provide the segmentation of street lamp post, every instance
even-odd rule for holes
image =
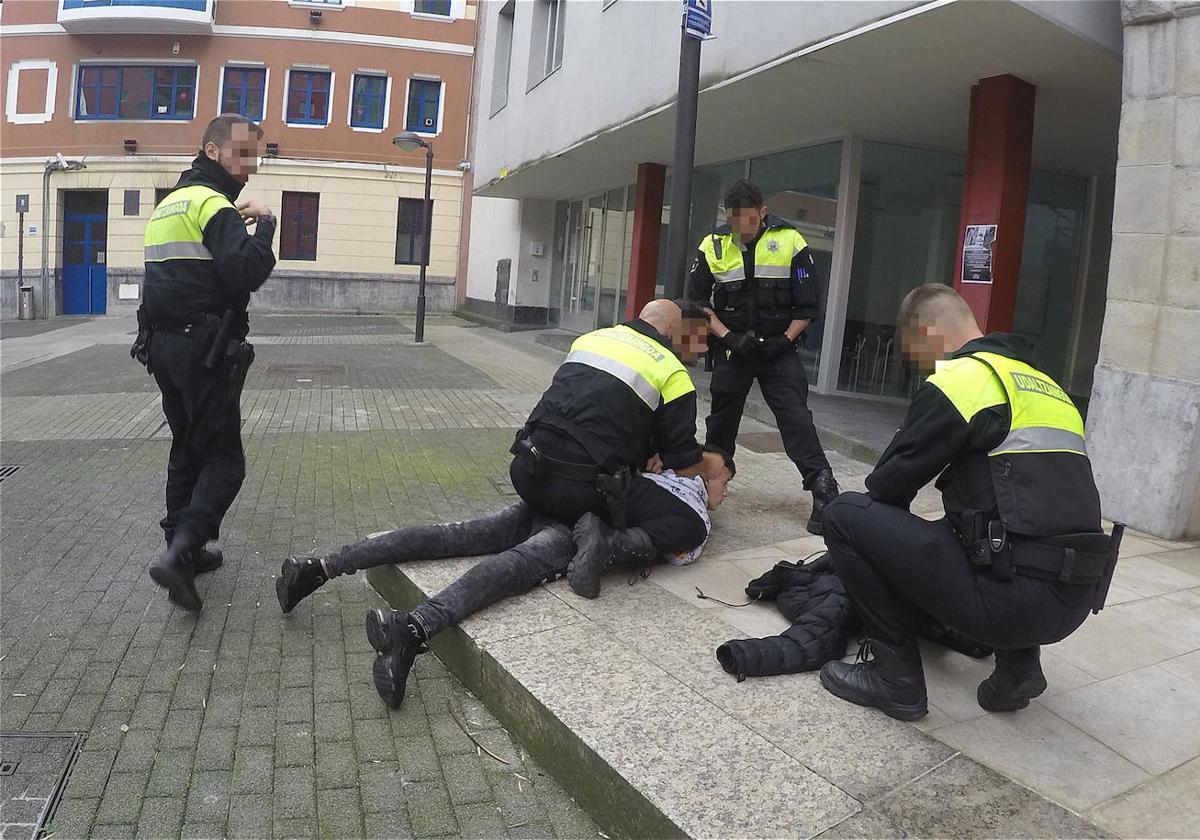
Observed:
[[[432,145],[412,131],[406,131],[393,138],[393,144],[404,151],[413,151],[423,147],[426,151],[425,187],[423,215],[423,242],[419,278],[415,332],[415,343],[423,343],[426,306],[426,274],[430,256],[431,224],[431,188],[433,153]]]

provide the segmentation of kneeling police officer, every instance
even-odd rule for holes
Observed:
[[[1099,497],[1084,444],[1084,424],[1071,399],[1056,382],[1033,366],[1029,345],[1018,336],[996,333],[983,336],[967,303],[950,287],[930,283],[913,289],[902,303],[899,320],[903,351],[924,369],[937,369],[918,389],[903,425],[866,481],[867,494],[843,493],[827,507],[825,537],[832,561],[865,625],[873,660],[858,663],[830,662],[821,669],[821,683],[833,694],[861,705],[877,707],[895,719],[914,720],[927,714],[926,689],[914,625],[922,610],[972,639],[996,649],[995,671],[977,687],[977,702],[988,711],[1020,710],[1048,687],[1040,666],[1039,645],[1057,642],[1077,629],[1090,611],[1102,608],[1115,563],[1121,526],[1109,537],[1102,532]],[[916,493],[934,477],[943,496],[946,518],[930,522],[908,512]]]

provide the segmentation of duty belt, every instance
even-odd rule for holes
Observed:
[[[551,475],[570,480],[592,482],[601,474],[602,470],[594,465],[560,460],[544,454],[527,436],[517,438],[510,450],[512,454],[529,458],[533,463],[533,470],[536,475]]]

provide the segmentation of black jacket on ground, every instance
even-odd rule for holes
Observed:
[[[213,260],[176,259],[146,264],[144,296],[146,309],[153,322],[170,325],[181,324],[202,313],[218,316],[231,309],[236,313],[231,337],[244,338],[248,330],[247,310],[251,293],[259,289],[268,278],[276,262],[272,247],[276,224],[274,217],[260,218],[253,235],[248,233],[244,221],[234,208],[225,208],[214,214],[203,231],[203,242]],[[235,204],[243,186],[218,163],[201,154],[194,160],[190,169],[182,173],[174,189],[199,185],[211,187]]]
[[[623,466],[640,471],[650,455],[657,452],[666,468],[681,469],[695,465],[702,459],[702,448],[696,440],[697,397],[694,390],[653,410],[626,384],[614,376],[587,365],[566,363],[559,367],[551,384],[531,413],[527,425],[533,432],[534,441],[552,457],[578,461],[583,455],[592,464],[610,470]],[[635,319],[624,324],[672,353],[671,342],[645,321]],[[572,447],[548,445],[539,435],[539,428],[547,427],[577,445]]]
[[[724,670],[739,679],[818,670],[824,663],[844,657],[849,639],[861,630],[861,623],[827,554],[808,564],[799,566],[783,561],[749,584],[745,593],[753,600],[774,600],[782,615],[793,624],[780,635],[759,639],[736,639],[726,642],[717,649],[716,655]],[[919,632],[922,637],[976,658],[992,654],[992,650],[969,639],[926,615],[921,615]]]

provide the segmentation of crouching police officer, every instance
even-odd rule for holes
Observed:
[[[270,211],[253,201],[236,199],[257,165],[261,128],[239,115],[222,115],[211,121],[203,135],[201,151],[170,194],[157,206],[146,229],[144,303],[139,310],[139,336],[130,354],[148,366],[161,392],[163,409],[172,434],[166,485],[166,515],[161,522],[168,548],[150,567],[151,579],[168,590],[171,601],[188,610],[199,610],[202,604],[194,585],[195,574],[213,570],[221,564],[221,552],[205,550],[206,542],[217,539],[223,517],[237,495],[246,471],[240,432],[240,395],[254,349],[244,341],[248,331],[247,307],[251,293],[264,284],[276,262],[271,248],[276,222]],[[257,223],[252,235],[246,226]]]
[[[926,690],[914,623],[921,610],[974,640],[997,649],[994,673],[977,688],[978,703],[989,712],[1021,709],[1046,689],[1037,646],[1063,640],[1103,603],[1116,560],[1121,525],[1110,538],[1102,533],[1099,498],[1084,445],[1084,423],[1067,394],[1049,377],[1032,366],[1030,348],[1020,337],[997,333],[982,336],[968,304],[950,287],[931,283],[912,290],[902,303],[899,319],[903,352],[924,369],[937,369],[917,390],[905,421],[866,482],[867,494],[843,493],[826,510],[826,540],[833,563],[866,628],[873,660],[858,663],[830,662],[821,669],[821,683],[835,695],[861,705],[877,707],[892,717],[911,721],[927,714]],[[928,522],[907,510],[918,491],[940,473],[936,486],[942,492],[946,518]]]
[[[756,379],[781,433],[786,453],[802,474],[804,487],[813,494],[813,507],[807,527],[813,534],[822,534],[822,509],[838,494],[838,486],[821,445],[807,404],[808,384],[803,364],[796,352],[796,342],[818,312],[818,282],[811,252],[803,236],[787,220],[767,214],[761,190],[750,181],[740,180],[727,186],[722,200],[729,223],[703,239],[690,278],[688,298],[712,306],[711,331],[718,340],[711,383],[712,411],[708,418],[706,443],[732,454],[748,392]]]

